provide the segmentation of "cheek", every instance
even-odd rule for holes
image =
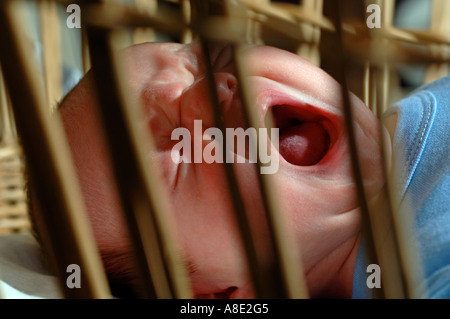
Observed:
[[[210,250],[213,255],[220,253],[227,254],[225,248],[240,251],[240,238],[232,201],[227,186],[222,164],[204,164],[181,164],[179,169],[177,186],[171,190],[170,196],[173,212],[183,244],[187,249],[199,250],[201,245],[206,250]],[[252,192],[254,184],[250,183],[251,176],[246,175],[246,183],[242,184],[245,204],[255,224],[261,219],[257,216],[262,212],[259,205],[260,199]],[[238,163],[237,168],[243,171],[250,171],[248,165]],[[167,162],[167,167],[171,166],[169,157],[161,156],[159,160]]]
[[[77,170],[80,177],[80,185],[94,233],[94,235],[101,251],[113,249],[119,249],[122,247],[128,247],[126,224],[120,207],[119,194],[115,184],[112,169],[107,160],[104,153],[97,153],[98,150],[88,153],[84,161],[77,163]],[[79,155],[84,152],[78,152]]]
[[[226,190],[225,181],[225,177],[219,164],[181,164],[179,168],[178,177],[178,182],[176,188],[172,190],[171,194],[173,210],[182,232],[189,232],[197,229],[207,234],[227,238],[234,226],[234,217],[230,198]]]
[[[119,250],[122,247],[129,247],[126,224],[126,222],[120,208],[119,197],[118,193],[113,184],[109,182],[109,178],[103,180],[97,177],[96,182],[84,187],[85,191],[83,192],[85,196],[87,208],[96,239],[101,251],[115,249]]]
[[[304,175],[293,177],[286,173],[276,175],[274,180],[280,213],[286,222],[285,233],[291,236],[300,249],[303,259],[305,270],[310,269],[324,256],[330,253],[336,245],[355,233],[358,229],[358,223],[357,202],[353,185],[339,180],[319,180],[313,176]]]
[[[97,124],[98,116],[91,108],[83,109],[81,108],[74,114],[69,115],[62,113],[65,124],[66,133],[73,158],[83,198],[94,233],[95,238],[101,251],[115,247],[119,248],[126,245],[125,224],[121,212],[118,200],[119,196],[114,183],[112,168],[108,159],[105,138]],[[78,125],[83,122],[83,126]]]

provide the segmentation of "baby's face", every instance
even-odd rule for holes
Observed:
[[[351,170],[351,162],[344,125],[341,87],[325,72],[293,54],[272,47],[248,46],[243,51],[245,74],[260,124],[263,128],[268,113],[273,114],[275,126],[280,129],[279,152],[272,147],[273,152],[280,154],[278,170],[271,175],[279,206],[277,213],[287,219],[299,248],[311,295],[320,294],[339,272],[339,268],[354,254],[359,237],[360,219]],[[145,116],[138,125],[150,130],[154,138],[156,151],[149,151],[149,165],[160,165],[167,187],[183,255],[189,267],[192,286],[196,297],[216,297],[227,296],[239,298],[253,297],[246,261],[221,163],[175,163],[172,158],[172,148],[180,141],[170,139],[175,128],[185,127],[195,139],[194,120],[202,120],[203,130],[214,126],[200,45],[163,44],[144,44],[127,49],[122,53],[129,93],[142,103]],[[129,246],[106,153],[105,142],[99,128],[91,75],[87,75],[61,106],[61,112],[95,234],[100,250],[107,261],[114,255],[126,256]],[[370,199],[379,192],[383,184],[379,152],[378,124],[376,118],[360,100],[351,95],[354,111],[354,128],[359,149],[367,195]],[[210,51],[219,99],[227,128],[243,127],[240,98],[230,47],[217,45]],[[264,252],[268,238],[261,199],[257,186],[257,172],[250,163],[235,163],[234,167],[247,211],[253,224],[258,230],[256,236],[257,248]],[[211,141],[202,141],[204,147]],[[130,267],[124,263],[121,267]]]

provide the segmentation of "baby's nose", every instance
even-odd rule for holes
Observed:
[[[202,120],[203,127],[207,128],[217,126],[214,120],[213,105],[212,100],[213,96],[210,90],[210,85],[206,77],[202,77],[195,82],[189,89],[184,92],[181,103],[181,120],[182,126],[187,128],[193,133],[194,120]],[[225,127],[234,127],[237,123],[242,121],[238,120],[241,116],[239,115],[241,111],[239,95],[237,91],[237,79],[233,74],[224,72],[214,73],[214,83],[219,104],[219,109],[225,122]]]

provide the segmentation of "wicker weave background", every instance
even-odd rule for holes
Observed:
[[[4,235],[17,232],[30,231],[30,222],[28,216],[28,210],[25,191],[24,166],[22,151],[16,136],[12,116],[8,107],[9,101],[3,86],[3,81],[0,81],[1,117],[1,126],[2,132],[0,144],[0,235]]]
[[[21,232],[30,230],[30,223],[28,217],[28,213],[24,188],[23,168],[24,168],[22,159],[20,155],[20,148],[16,145],[10,144],[8,145],[2,145],[0,149],[0,176],[1,180],[0,185],[0,235],[3,235],[16,232]]]

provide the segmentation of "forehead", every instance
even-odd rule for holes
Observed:
[[[172,69],[176,72],[182,69],[185,69],[194,74],[203,73],[203,62],[201,45],[198,43],[186,44],[172,43],[166,42],[164,43],[146,43],[130,47],[120,52],[119,60],[129,76],[134,76],[138,77],[144,75],[148,77],[156,75],[162,70]],[[209,53],[214,56],[218,50],[218,46],[213,46]]]
[[[253,45],[244,45],[239,47],[239,53],[243,58],[240,67],[244,69],[247,75],[261,76],[297,88],[299,82],[311,83],[308,88],[323,86],[323,82],[329,80],[330,76],[318,67],[295,54],[274,47]],[[133,46],[121,51],[120,60],[130,76],[137,76],[142,75],[151,76],[164,69],[175,69],[182,66],[192,73],[204,73],[204,62],[201,44],[196,42],[189,44],[170,43],[147,43]],[[213,43],[208,46],[208,52],[212,64],[218,64],[222,67],[229,64],[233,59],[232,45],[224,43]]]

